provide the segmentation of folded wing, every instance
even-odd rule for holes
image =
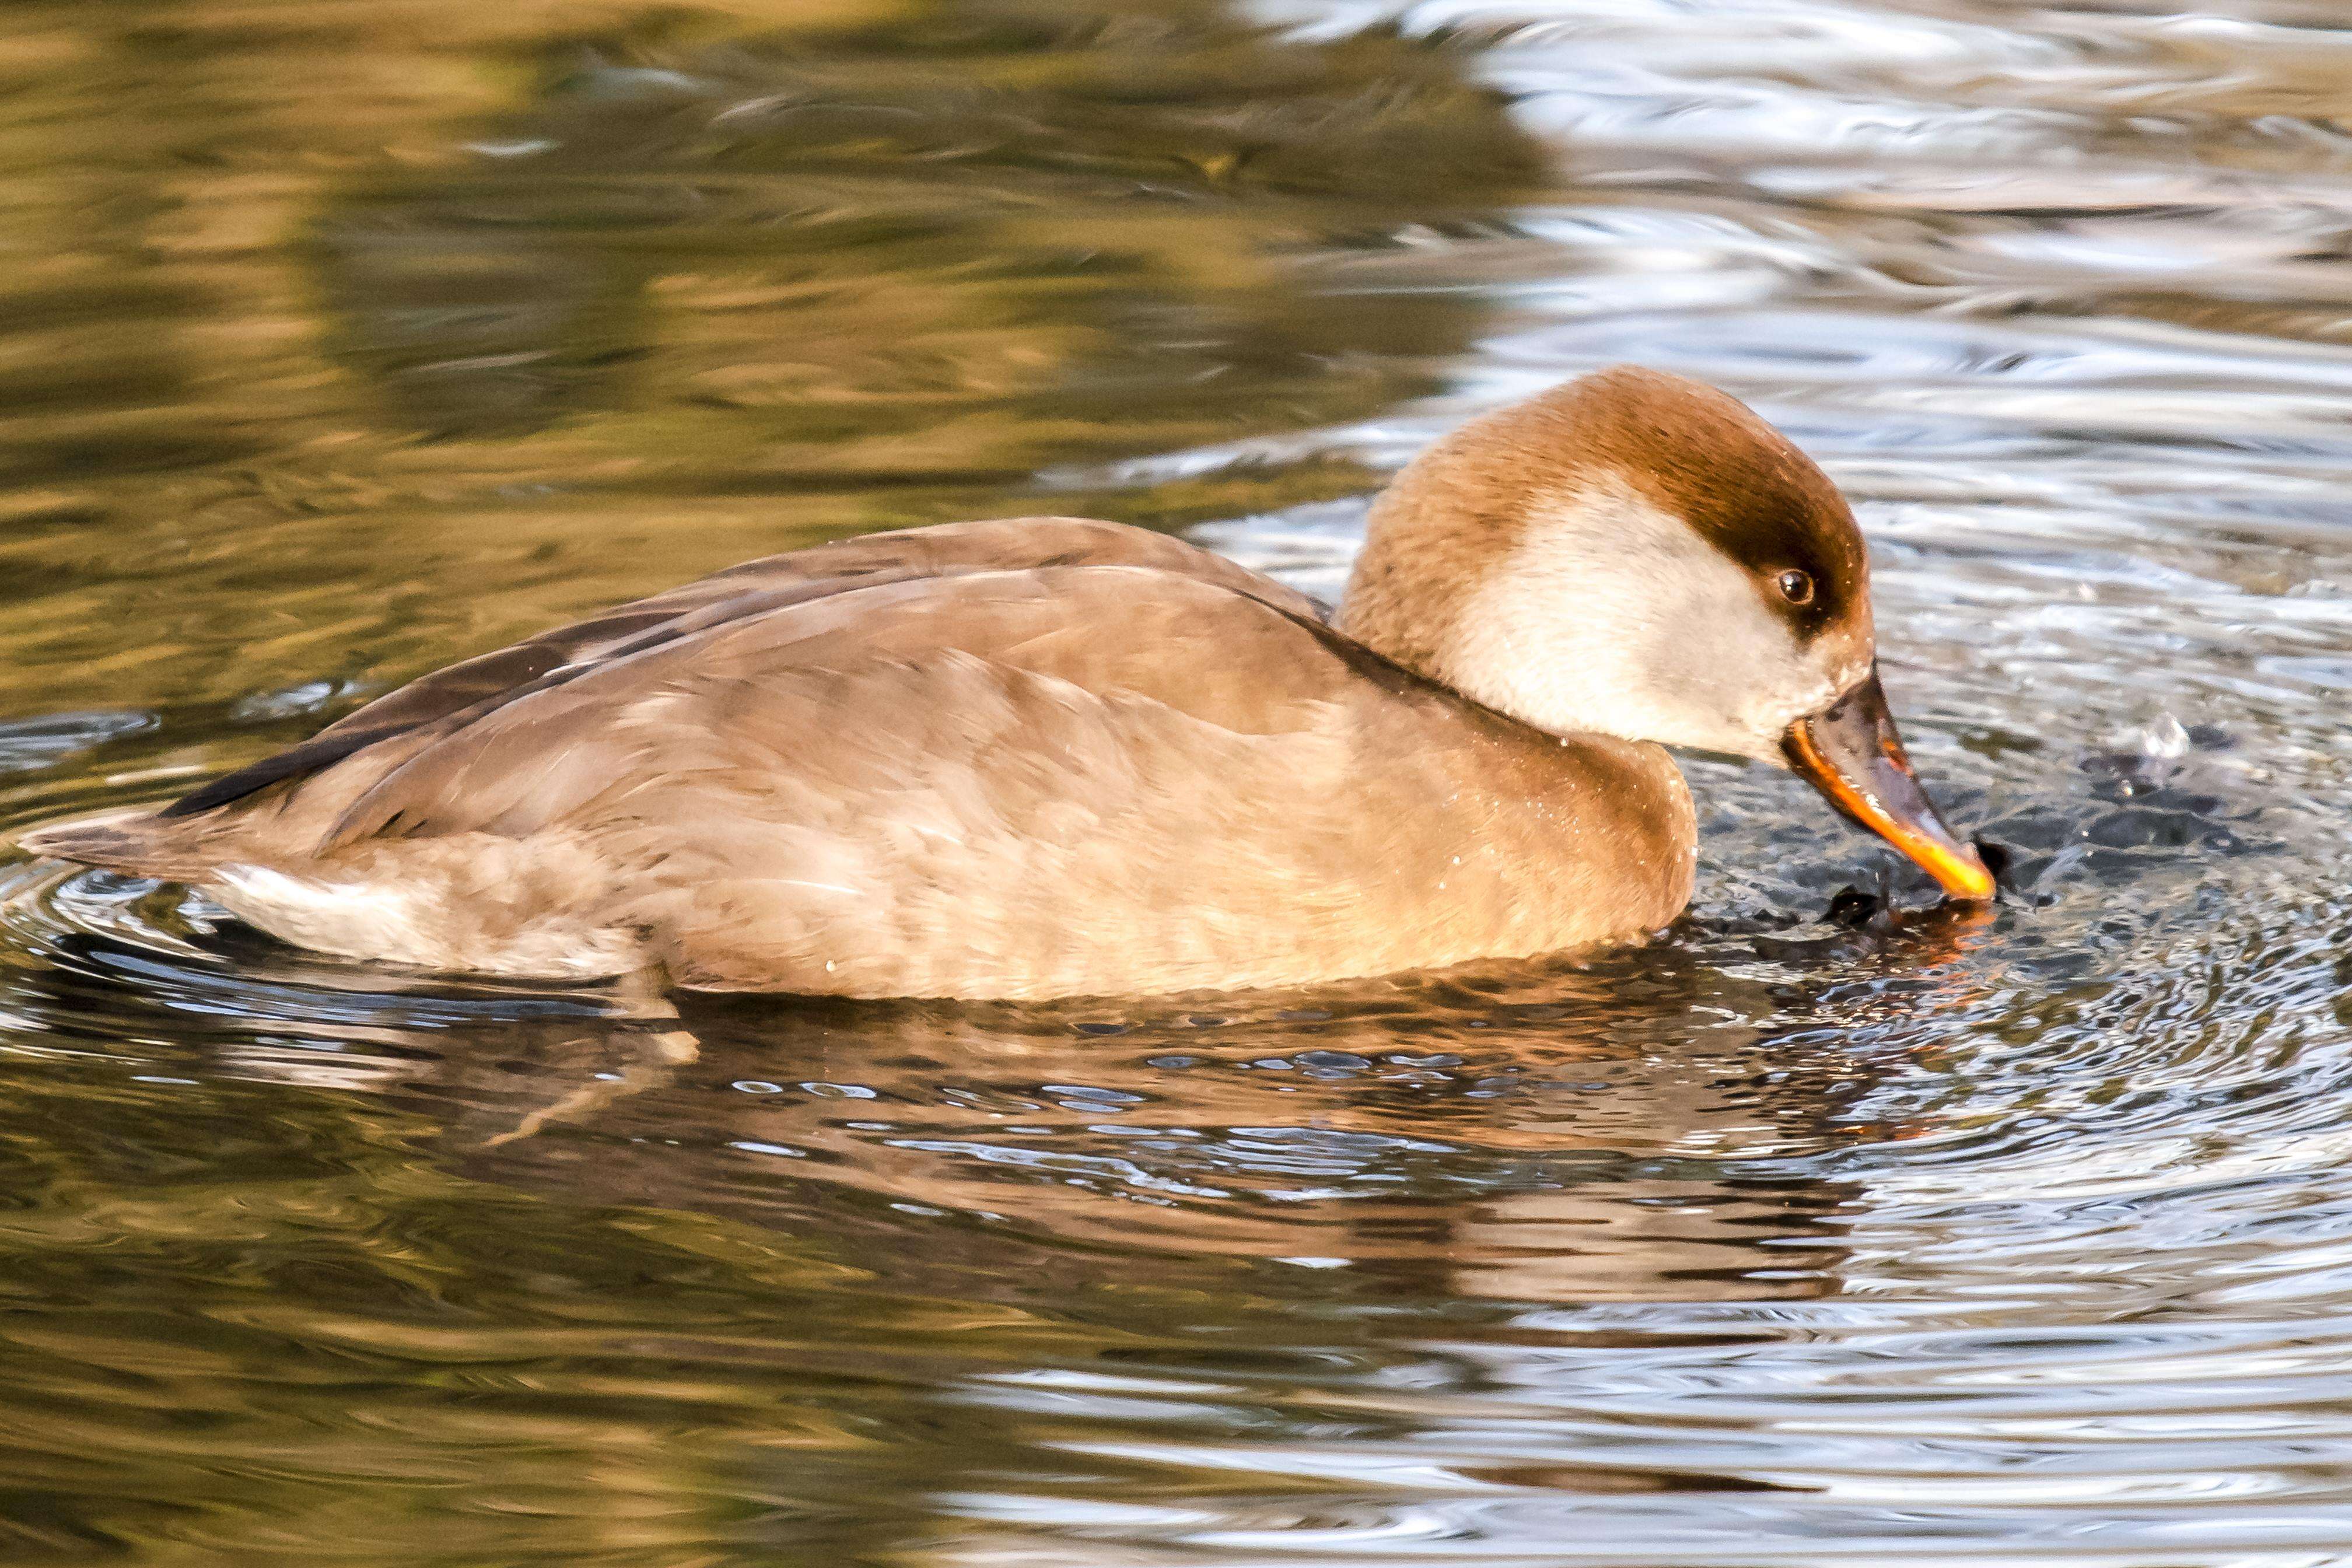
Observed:
[[[981,521],[875,534],[763,558],[450,666],[410,682],[327,727],[310,740],[207,784],[163,809],[164,818],[194,816],[321,771],[373,746],[428,729],[461,727],[514,701],[568,683],[605,666],[816,599],[889,584],[1012,570],[1081,564],[1129,565],[1192,577],[1250,595],[1290,614],[1312,617],[1319,613],[1311,601],[1232,562],[1165,535],[1091,520],[1049,517]]]

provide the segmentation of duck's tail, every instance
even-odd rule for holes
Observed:
[[[169,881],[201,881],[218,863],[208,841],[215,837],[210,824],[199,819],[161,817],[151,812],[134,810],[38,827],[16,836],[17,847],[30,856],[56,858],[119,872]]]

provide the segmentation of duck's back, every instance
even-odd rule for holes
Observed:
[[[305,945],[448,969],[577,977],[660,964],[685,985],[884,995],[1033,996],[1296,983],[1568,948],[1632,935],[1673,917],[1688,895],[1693,826],[1678,773],[1656,747],[1542,736],[1438,689],[1331,631],[1307,600],[1229,561],[1156,533],[1082,520],[1034,518],[875,535],[761,561],[428,676],[154,817],[57,830],[26,842],[41,852],[196,882],[255,923]]]

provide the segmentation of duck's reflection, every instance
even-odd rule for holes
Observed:
[[[288,1342],[395,1355],[419,1335],[473,1368],[463,1400],[395,1378],[323,1428],[338,1474],[409,1473],[418,1449],[477,1452],[487,1418],[536,1434],[505,1485],[597,1489],[565,1508],[583,1556],[669,1522],[819,1561],[1104,1561],[1192,1517],[1273,1531],[1337,1513],[1375,1521],[1406,1506],[1591,1508],[1664,1489],[1735,1491],[1771,1507],[1769,1467],[1717,1428],[1626,1447],[1609,1412],[1681,1386],[1654,1359],[1731,1352],[1806,1314],[1839,1314],[1852,1147],[1901,1133],[1872,1114],[1871,1090],[1934,1012],[1967,999],[1969,931],[1948,924],[1774,939],[1704,931],[1600,963],[1361,985],[1328,993],[1034,1010],[687,999],[674,1018],[591,993],[522,994],[315,961],[228,927],[205,931],[169,894],[91,877],[0,899],[24,963],[0,978],[12,1028],[43,1038],[58,1019],[107,1019],[110,1037],[203,1039],[166,1088],[141,1097],[60,1097],[53,1162],[64,1179],[127,1145],[212,1176],[224,1131],[214,1089],[259,1110],[243,1170],[208,1207],[175,1195],[141,1223],[240,1280],[268,1263],[309,1285],[263,1303],[198,1273],[171,1309],[267,1331],[271,1357]],[[175,1399],[242,1410],[251,1387],[233,1379],[175,1384]]]
[[[814,1016],[730,1016],[689,1009],[701,1054],[664,1083],[588,1108],[586,1123],[541,1125],[540,1105],[573,1100],[583,1079],[619,1087],[648,1068],[635,1042],[612,1035],[561,1039],[562,1025],[534,1026],[542,1042],[499,1061],[449,1058],[402,1092],[440,1100],[466,1172],[491,1181],[561,1181],[569,1195],[723,1214],[765,1226],[835,1228],[866,1265],[892,1272],[955,1268],[967,1242],[986,1269],[1021,1251],[1104,1250],[1168,1267],[1213,1260],[1285,1261],[1299,1271],[1345,1268],[1386,1293],[1572,1300],[1831,1291],[1837,1191],[1805,1173],[1801,1154],[1855,1134],[1838,1115],[1864,1086],[1858,1073],[1817,1063],[1778,1072],[1766,1066],[1767,1037],[1730,1025],[1696,1046],[1644,1050],[1546,1024],[1488,1026],[1475,1040],[1432,1041],[1372,1017],[1334,1019],[1291,1044],[1244,1024],[1098,1041],[1039,1038],[908,1010],[884,1025]],[[1792,1173],[1758,1173],[1747,1151],[1769,1146]],[[919,1230],[914,1254],[892,1258],[888,1235]],[[998,1284],[1024,1294],[1027,1276],[1016,1266]]]
[[[1828,1173],[1842,1145],[1894,1135],[1860,1106],[1887,1053],[1866,1026],[1916,1007],[1966,928],[1940,917],[1891,934],[1858,938],[1878,959],[1830,983],[1750,977],[1680,944],[1574,968],[1556,965],[1291,994],[1034,1009],[683,998],[674,1016],[516,1018],[460,1043],[418,1037],[375,1089],[431,1117],[445,1156],[475,1179],[560,1190],[567,1199],[705,1212],[771,1229],[827,1234],[842,1256],[909,1288],[1019,1300],[1081,1258],[1104,1270],[1261,1274],[1253,1289],[1409,1300],[1449,1298],[1550,1302],[1778,1299],[1835,1293],[1845,1184]]]

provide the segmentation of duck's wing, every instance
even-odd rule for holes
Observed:
[[[562,682],[544,682],[355,762],[320,784],[319,803],[289,828],[323,853],[371,837],[420,837],[483,831],[516,837],[601,816],[596,805],[666,788],[672,779],[740,795],[792,791],[848,767],[880,788],[961,754],[976,778],[996,764],[972,737],[979,709],[1001,710],[1001,692],[1052,693],[1035,710],[1024,748],[1053,755],[1058,725],[1075,755],[1108,710],[1160,711],[1172,729],[1197,724],[1251,737],[1332,731],[1339,709],[1360,708],[1359,725],[1374,725],[1392,707],[1450,712],[1460,702],[1328,628],[1305,599],[1211,556],[1217,571],[1096,560],[878,579],[822,595],[803,595],[605,658]]]
[[[185,817],[215,810],[285,782],[309,776],[374,745],[435,727],[467,724],[522,697],[569,683],[604,666],[725,626],[844,592],[908,581],[1068,565],[1127,565],[1195,578],[1263,600],[1287,614],[1315,618],[1320,612],[1312,601],[1223,557],[1147,530],[1083,519],[1040,517],[950,524],[862,536],[757,560],[422,676],[352,712],[304,742],[206,784],[163,809],[162,817]]]

